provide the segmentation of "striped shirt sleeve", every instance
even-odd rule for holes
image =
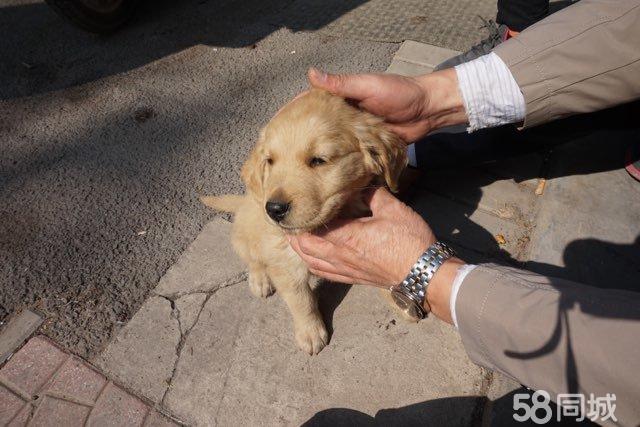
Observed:
[[[455,67],[463,100],[469,121],[468,132],[472,132],[480,129],[498,126],[505,124],[522,122],[525,116],[525,103],[523,95],[511,72],[499,56],[492,52],[476,59],[459,65]]]

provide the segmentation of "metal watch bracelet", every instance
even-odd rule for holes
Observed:
[[[454,249],[442,242],[435,242],[423,253],[412,267],[408,275],[399,286],[400,290],[418,304],[420,309],[424,312],[424,307],[427,294],[427,288],[435,273],[445,261],[455,255]]]

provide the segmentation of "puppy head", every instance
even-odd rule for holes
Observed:
[[[351,196],[365,188],[379,177],[391,190],[396,191],[399,176],[407,162],[405,144],[394,134],[383,127],[381,119],[352,107],[341,98],[320,90],[314,89],[285,106],[267,125],[261,132],[259,140],[242,169],[242,176],[249,193],[258,199],[270,221],[291,232],[297,232],[315,229],[333,219]]]

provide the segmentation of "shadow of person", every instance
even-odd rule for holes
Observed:
[[[531,392],[524,388],[520,388],[504,395],[492,402],[484,396],[463,396],[440,398],[409,405],[403,407],[379,410],[373,417],[365,413],[350,408],[332,408],[320,411],[301,425],[305,427],[377,427],[398,426],[407,427],[414,426],[427,427],[431,426],[438,427],[445,426],[454,427],[458,426],[462,427],[488,425],[496,427],[517,425],[527,427],[533,427],[541,424],[531,419],[524,421],[516,422],[513,417],[516,412],[513,405],[515,395],[520,393],[530,396]],[[579,422],[573,417],[562,416],[558,419],[558,409],[554,403],[550,402],[549,407],[553,417],[544,425],[549,426],[564,426],[569,425],[596,426],[588,420]],[[521,401],[531,406],[531,401],[525,398]]]
[[[452,131],[443,130],[415,143],[416,155],[420,169],[427,171],[453,170],[463,175],[469,167],[491,168],[495,164],[513,159],[514,165],[507,176],[496,175],[496,179],[505,178],[512,178],[518,182],[533,178],[551,178],[608,171],[622,168],[627,149],[638,142],[640,131],[640,125],[637,120],[640,114],[640,100],[630,103],[592,113],[577,115],[519,131],[515,125],[507,125],[494,128],[480,130],[469,134],[456,128]],[[562,157],[562,164],[552,165],[547,164],[541,169],[525,163],[532,158],[526,156],[533,153],[542,156],[548,163],[550,155],[558,147],[563,147],[574,155]],[[634,160],[640,159],[640,153],[634,153]]]
[[[565,247],[563,254],[563,267],[532,261],[526,262],[525,268],[543,275],[573,280],[577,280],[581,283],[599,288],[614,289],[622,289],[630,291],[640,292],[640,233],[632,244],[619,244],[593,239],[574,240]]]
[[[517,259],[519,254],[508,254],[497,244],[494,236],[469,218],[477,211],[483,195],[482,188],[497,180],[511,178],[518,182],[536,178],[554,178],[573,175],[583,175],[620,169],[624,166],[625,156],[638,141],[640,130],[637,119],[640,114],[640,101],[597,112],[570,117],[533,128],[520,131],[511,125],[470,133],[462,132],[442,132],[431,135],[415,144],[418,166],[425,173],[415,181],[413,191],[408,191],[403,199],[427,220],[439,237],[456,243],[470,251],[469,255],[475,260],[487,257],[510,265],[523,266]],[[640,150],[636,150],[634,160],[640,159]]]
[[[58,16],[43,2],[0,6],[0,26],[3,30],[3,39],[0,48],[0,100],[38,94],[73,86],[131,70],[172,54],[197,45],[228,47],[251,47],[270,34],[282,28],[288,28],[294,31],[306,31],[321,28],[369,0],[354,0],[346,1],[332,0],[320,2],[311,0],[235,0],[219,1],[193,0],[179,1],[160,0],[156,1],[142,1],[133,20],[114,34],[107,36],[94,35],[76,28]]]
[[[466,426],[471,425],[477,408],[483,404],[486,399],[473,396],[436,399],[398,408],[384,409],[378,411],[374,417],[356,410],[345,408],[332,408],[321,411],[301,425],[305,427],[344,426],[365,427],[374,426],[455,426]]]

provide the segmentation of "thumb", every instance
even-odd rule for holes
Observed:
[[[389,211],[391,206],[394,206],[402,203],[395,197],[384,187],[378,187],[373,191],[368,194],[369,199],[364,201],[368,204],[374,217],[379,216],[377,217],[385,216],[385,213]]]
[[[373,75],[359,74],[354,75],[340,74],[329,74],[314,68],[310,68],[308,72],[308,78],[312,86],[317,88],[326,90],[341,97],[361,101],[372,95],[372,89],[376,85],[372,83],[375,78]]]

